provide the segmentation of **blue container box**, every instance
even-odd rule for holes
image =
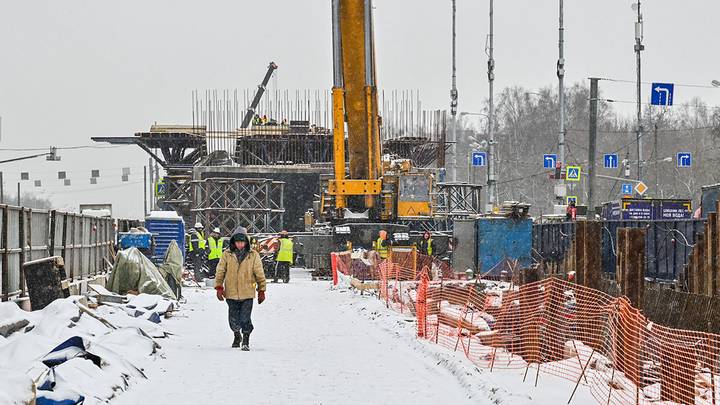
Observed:
[[[156,244],[154,253],[152,257],[152,261],[157,264],[162,263],[171,241],[175,240],[183,254],[185,254],[185,228],[183,219],[177,215],[174,211],[153,211],[145,220],[145,228],[154,235]]]
[[[477,249],[479,270],[481,274],[487,273],[493,276],[499,276],[503,270],[509,271],[517,263],[517,268],[528,268],[532,262],[531,252],[532,248],[532,220],[528,218],[521,219],[488,217],[477,219]]]
[[[124,233],[119,233],[118,241],[121,249],[125,249],[133,247],[140,249],[150,249],[152,242],[152,233],[132,233],[126,232]]]

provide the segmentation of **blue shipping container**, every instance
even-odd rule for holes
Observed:
[[[185,231],[184,222],[182,218],[178,216],[173,216],[164,212],[153,212],[145,220],[146,229],[154,235],[156,245],[154,254],[151,259],[157,264],[162,263],[168,248],[172,240],[176,241],[183,254],[185,254]]]
[[[532,262],[531,252],[532,248],[532,220],[528,218],[523,219],[501,218],[479,218],[477,222],[477,246],[479,271],[484,274],[490,272],[489,275],[498,276],[504,270],[508,270],[510,266],[508,262],[517,262],[518,268],[528,268]]]

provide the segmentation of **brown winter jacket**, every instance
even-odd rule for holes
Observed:
[[[238,263],[237,257],[233,251],[229,249],[223,252],[216,269],[215,287],[224,287],[224,295],[226,299],[240,300],[251,299],[255,298],[255,290],[254,285],[256,282],[258,291],[266,291],[266,280],[264,274],[262,262],[259,253],[253,250],[249,251],[242,263]]]

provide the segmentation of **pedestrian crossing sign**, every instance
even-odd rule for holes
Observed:
[[[576,182],[580,181],[581,171],[581,167],[579,166],[567,166],[566,171],[566,180],[569,181],[576,181]]]
[[[577,196],[567,196],[566,199],[566,205],[571,205],[569,204],[573,203],[577,205]]]

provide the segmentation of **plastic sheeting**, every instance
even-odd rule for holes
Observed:
[[[172,240],[169,244],[165,254],[163,264],[160,265],[158,269],[177,298],[180,299],[181,295],[182,277],[182,271],[184,262],[183,253],[176,241]]]
[[[176,241],[172,240],[169,245],[165,255],[163,264],[160,265],[158,269],[163,277],[163,278],[167,280],[168,275],[172,276],[179,285],[182,280],[183,254]]]
[[[140,293],[159,295],[172,300],[178,299],[175,294],[161,273],[153,263],[143,254],[136,248],[130,248],[128,249],[119,251],[115,264],[109,278],[106,288],[111,291],[121,294],[126,294],[130,291],[137,291]]]

